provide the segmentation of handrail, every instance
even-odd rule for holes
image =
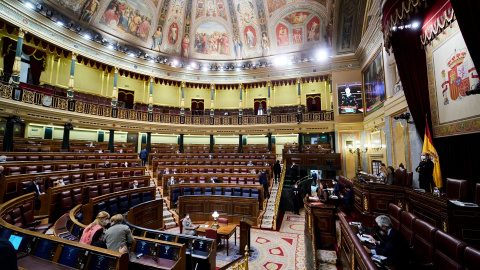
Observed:
[[[282,173],[280,178],[279,187],[277,191],[276,203],[275,205],[273,225],[273,229],[276,230],[278,214],[279,205],[284,182],[286,170],[286,163],[284,163]]]
[[[65,97],[61,97],[25,88],[21,88],[21,95],[16,95],[13,85],[10,85],[0,82],[0,97],[39,106],[48,106],[44,104],[50,103],[49,107],[61,110],[73,110],[74,112],[105,117],[116,117],[122,119],[150,122],[195,125],[237,125],[241,124],[246,125],[259,125],[270,124],[293,123],[298,122],[297,113],[275,113],[269,116],[265,115],[224,116],[214,115],[216,116],[199,116],[171,114],[166,114],[154,112],[150,120],[149,113],[144,111],[121,108],[116,108],[106,105],[96,104],[75,100],[73,102],[74,106],[69,108],[69,100]],[[301,112],[301,119],[305,122],[334,121],[334,110],[329,111],[311,112]],[[50,96],[51,103],[44,98]],[[118,110],[116,114],[112,113],[114,109]]]

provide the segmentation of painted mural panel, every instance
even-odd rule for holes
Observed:
[[[284,19],[285,21],[293,25],[303,24],[306,20],[310,14],[309,12],[294,12],[284,17]]]
[[[85,22],[90,23],[90,22],[93,17],[97,12],[99,10],[100,4],[99,0],[87,0],[83,5],[81,12],[80,19],[81,20]]]
[[[267,0],[267,4],[268,10],[270,16],[277,10],[286,5],[287,1],[288,0]]]
[[[237,14],[239,27],[242,28],[246,25],[248,24],[252,24],[256,25],[257,23],[254,6],[251,0],[235,0],[235,7]]]
[[[302,33],[302,28],[297,28],[293,29],[293,44],[302,44],[302,38],[303,40]]]
[[[256,46],[257,42],[256,33],[255,29],[251,26],[246,26],[244,32],[244,39],[246,44],[248,48],[253,48]]]
[[[181,55],[182,53],[181,44],[184,38],[183,34],[184,14],[185,4],[185,0],[172,0],[170,6],[167,19],[165,23],[164,30],[164,41],[162,46],[161,51],[174,54]]]
[[[148,39],[152,18],[148,8],[142,1],[134,0],[126,1],[122,3],[117,0],[112,0],[108,5],[105,11],[104,11],[99,23],[104,25],[111,29],[124,35],[129,35],[138,38],[144,42]]]
[[[229,41],[229,37],[228,33],[223,26],[215,22],[205,22],[196,29],[195,36],[194,50],[197,54],[217,56],[226,55],[230,55]]]
[[[307,42],[315,42],[320,40],[320,21],[318,17],[316,16],[315,16],[308,22],[306,26],[307,36]]]
[[[227,20],[227,17],[223,0],[197,0],[196,3],[196,12],[195,19],[198,19],[204,17],[219,17],[225,19],[223,20]]]
[[[288,28],[284,25],[280,23],[276,28],[276,34],[277,46],[279,47],[284,46],[288,46],[289,44],[289,39]]]

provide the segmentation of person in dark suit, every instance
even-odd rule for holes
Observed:
[[[341,191],[341,185],[340,183],[335,180],[337,179],[333,179],[332,183],[334,187],[334,189],[333,193],[335,196],[339,196]]]
[[[351,211],[353,210],[354,198],[354,191],[350,185],[346,185],[345,188],[345,189],[347,193],[345,196],[341,194],[340,196],[340,200],[339,201],[340,205],[344,205],[345,206],[347,211]]]
[[[265,171],[261,170],[260,169],[259,176],[259,181],[261,185],[262,183],[264,190],[264,199],[269,198],[268,183],[268,181],[267,176]]]
[[[297,181],[298,171],[298,166],[294,163],[296,162],[293,162],[290,168],[290,174],[291,182],[294,183]]]
[[[384,215],[379,215],[375,220],[382,233],[386,235],[386,241],[378,241],[372,238],[371,238],[370,242],[374,243],[377,247],[371,250],[365,247],[368,253],[372,253],[374,255],[381,255],[387,257],[387,265],[393,265],[397,269],[406,269],[409,259],[409,252],[410,250],[409,245],[404,235],[399,231],[393,228],[392,222],[388,216]]]
[[[433,185],[433,176],[434,164],[431,159],[429,154],[428,152],[426,153],[422,153],[421,160],[421,161],[416,169],[416,170],[419,174],[419,184],[420,188],[425,190],[425,192],[431,192],[431,188]]]
[[[42,191],[41,186],[41,179],[35,179],[34,181],[27,186],[25,190],[27,195],[29,193],[35,192],[35,209],[38,210],[39,210],[41,206],[41,202],[38,197],[40,195],[46,194]]]
[[[105,161],[104,166],[103,164],[102,168],[110,168],[110,164],[109,161]]]
[[[142,161],[142,166],[145,166],[147,162],[148,158],[148,153],[145,147],[142,151],[141,149],[140,156],[140,157]]]
[[[292,189],[292,198],[294,205],[294,214],[300,215],[299,214],[300,205],[301,201],[300,188],[298,187],[298,183],[295,183],[294,187]]]
[[[279,181],[281,172],[281,167],[280,162],[281,161],[277,160],[273,167],[274,175],[276,181]]]
[[[138,182],[136,179],[130,187],[130,189],[135,189],[139,188],[138,183]]]
[[[9,240],[5,239],[0,239],[0,261],[2,264],[2,269],[9,270],[16,270],[18,269],[17,262],[17,258],[16,251],[13,245]]]

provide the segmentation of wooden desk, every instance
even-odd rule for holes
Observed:
[[[42,269],[63,270],[67,270],[76,269],[50,261],[38,257],[32,256],[27,256],[17,260],[17,265],[19,269],[27,269],[25,270],[34,269]],[[26,254],[21,252],[17,252],[17,257]]]
[[[336,211],[335,206],[314,201],[309,201],[307,196],[303,200],[306,211],[305,218],[305,229],[304,233],[305,243],[305,250],[306,254],[315,254],[316,246],[319,246],[323,243],[335,244],[336,240],[335,213]],[[306,265],[307,269],[314,269],[316,264],[314,256],[306,256]]]
[[[227,243],[227,257],[228,255],[229,243],[228,241],[230,237],[234,234],[235,234],[235,246],[236,244],[236,227],[238,227],[234,224],[219,224],[220,226],[217,230],[217,241],[218,243],[218,239],[225,239]],[[205,236],[205,231],[207,228],[201,227],[200,226],[197,230],[197,234],[200,236]],[[214,223],[214,221],[209,221],[204,224],[208,226],[209,229],[210,227],[211,228]]]

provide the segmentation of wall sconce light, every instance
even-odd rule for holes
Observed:
[[[220,227],[217,222],[219,215],[217,211],[215,211],[212,215],[212,216],[214,219],[214,224],[212,226],[213,229],[218,229]]]

